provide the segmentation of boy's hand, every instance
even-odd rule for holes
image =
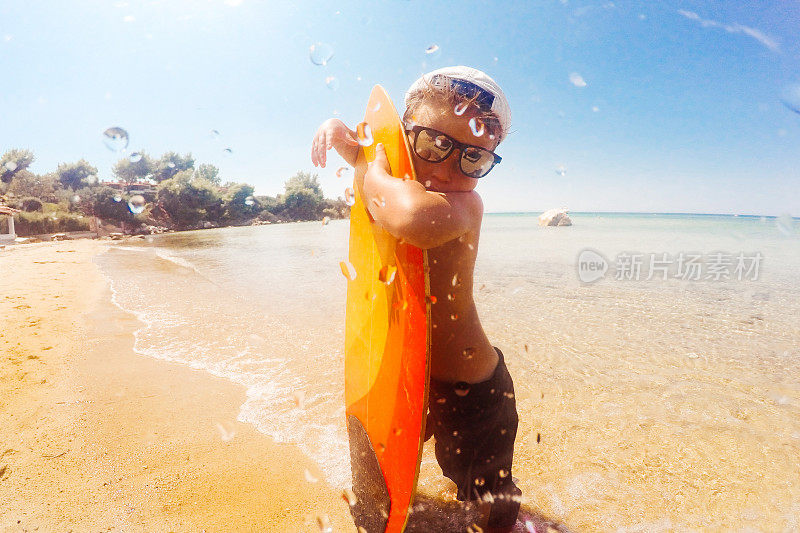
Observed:
[[[356,159],[358,152],[358,142],[356,139],[356,132],[349,129],[340,119],[329,119],[322,124],[318,129],[314,137],[312,144],[311,155],[312,162],[315,166],[326,167],[327,151],[333,148],[351,165],[355,164]]]

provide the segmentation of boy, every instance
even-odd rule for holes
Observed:
[[[501,88],[482,71],[462,66],[440,69],[425,75],[413,84],[405,96],[406,109],[403,119],[412,149],[417,181],[392,178],[382,145],[376,147],[376,160],[368,166],[363,185],[364,200],[374,220],[396,237],[428,251],[431,295],[436,299],[431,309],[432,329],[428,430],[436,437],[435,454],[444,474],[457,484],[459,500],[480,500],[490,507],[486,532],[510,532],[516,522],[521,492],[512,481],[511,471],[514,441],[518,424],[513,385],[500,350],[492,346],[484,333],[473,300],[473,273],[483,211],[481,198],[473,189],[501,158],[493,152],[506,135],[510,124],[510,109]],[[325,167],[327,150],[334,148],[351,165],[355,165],[359,147],[355,132],[335,118],[320,125],[312,145],[312,163]]]

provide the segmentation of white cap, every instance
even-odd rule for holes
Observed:
[[[504,138],[511,124],[511,114],[508,102],[502,90],[496,82],[485,73],[477,69],[465,66],[453,66],[439,69],[425,74],[414,82],[406,93],[405,98],[405,104],[408,105],[409,96],[415,92],[434,82],[436,77],[442,77],[463,82],[470,85],[464,86],[465,90],[469,90],[471,85],[487,93],[479,96],[478,101],[483,103],[498,117]]]

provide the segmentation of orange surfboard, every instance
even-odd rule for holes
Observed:
[[[345,339],[345,398],[354,492],[357,502],[351,508],[356,525],[368,533],[402,532],[406,525],[416,486],[425,431],[430,350],[427,256],[425,251],[396,239],[371,219],[364,204],[361,188],[367,163],[374,160],[376,143],[383,143],[393,176],[399,179],[415,179],[409,145],[400,118],[383,87],[375,86],[371,92],[363,124],[359,125],[360,149],[355,170],[355,201],[350,214],[349,261],[354,271],[348,273]]]

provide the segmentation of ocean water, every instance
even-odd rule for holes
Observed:
[[[535,214],[487,214],[484,219],[475,274],[475,300],[489,340],[502,349],[515,382],[520,420],[513,473],[524,493],[524,508],[577,530],[648,531],[742,529],[776,531],[800,529],[800,277],[800,223],[792,219],[696,215],[575,213],[573,227],[538,227]],[[145,241],[114,246],[97,260],[112,286],[114,302],[140,319],[134,349],[143,356],[179,362],[244,385],[248,393],[238,418],[277,440],[295,444],[319,465],[329,483],[339,488],[349,485],[349,460],[344,419],[343,364],[345,280],[337,264],[347,257],[348,221],[333,221],[196,231],[149,237]],[[434,497],[445,497],[453,487],[441,477],[429,441],[421,469],[419,490]],[[582,282],[578,256],[588,248],[608,269],[603,277],[591,283]],[[678,263],[696,255],[694,271]]]

